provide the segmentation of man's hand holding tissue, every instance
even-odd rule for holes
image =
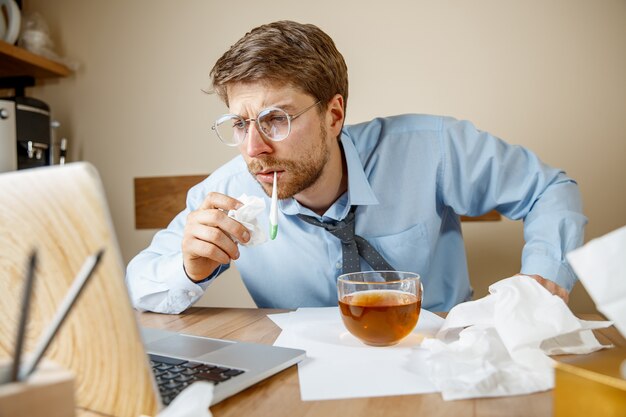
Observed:
[[[198,281],[205,279],[221,264],[228,264],[231,260],[238,259],[239,255],[238,245],[233,238],[240,242],[245,243],[249,241],[250,234],[244,225],[228,216],[228,211],[240,208],[243,204],[234,198],[218,193],[213,192],[208,194],[200,207],[188,214],[182,241],[183,262],[186,273],[191,280]]]
[[[549,291],[551,293],[558,296],[563,299],[566,304],[569,300],[569,294],[567,290],[552,281],[546,279],[538,275],[534,275],[518,274],[528,276],[536,281]]]

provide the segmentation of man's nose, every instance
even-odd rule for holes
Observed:
[[[247,135],[246,139],[248,139],[244,142],[246,154],[250,157],[256,157],[262,154],[272,153],[273,149],[270,145],[268,140],[261,134],[256,123],[251,122],[248,127]]]

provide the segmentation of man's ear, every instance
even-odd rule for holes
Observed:
[[[344,100],[342,95],[337,94],[328,102],[327,111],[327,125],[330,133],[332,137],[339,137],[342,128],[344,123],[345,114],[344,109]]]

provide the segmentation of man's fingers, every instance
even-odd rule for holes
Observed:
[[[236,259],[240,256],[235,244],[233,249],[225,250],[214,243],[197,239],[193,239],[186,245],[186,254],[192,262],[196,258],[206,258],[217,262],[220,264],[228,264],[231,259]]]
[[[200,280],[212,273],[219,264],[228,264],[233,259],[238,259],[240,255],[237,242],[249,242],[250,235],[246,227],[227,215],[228,210],[239,208],[242,204],[237,200],[220,193],[209,193],[199,208],[191,212],[187,217],[182,244],[182,249],[185,269],[189,277],[193,280]]]
[[[242,206],[241,202],[229,196],[220,193],[212,192],[207,195],[202,203],[198,209],[200,210],[213,209],[219,209],[227,211],[236,209]]]
[[[234,238],[238,241],[244,243],[248,242],[250,237],[249,232],[246,227],[237,221],[229,217],[226,212],[219,210],[210,210],[207,209],[195,211],[189,214],[187,221],[187,227],[195,228],[196,225],[204,226],[199,229],[195,229],[198,237],[199,238],[206,241],[211,241],[219,237],[215,232],[221,231]],[[200,230],[208,228],[218,229],[212,233],[207,230],[202,231]]]
[[[183,238],[182,247],[183,257],[185,270],[188,276],[193,280],[202,280],[208,276],[221,264],[229,264],[232,259],[238,259],[239,253],[237,245],[218,228],[204,226],[200,224],[196,224],[193,226],[188,227]]]
[[[187,248],[194,250],[194,255],[218,260],[222,263],[227,263],[232,259],[236,259],[240,256],[237,244],[232,239],[232,238],[217,227],[210,227],[200,224],[191,225],[188,234],[191,243],[195,243]],[[218,259],[213,256],[220,256],[222,253],[230,259]]]

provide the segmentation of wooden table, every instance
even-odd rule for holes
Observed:
[[[300,396],[297,366],[292,367],[248,389],[211,407],[214,416],[271,416],[275,417],[312,416],[330,417],[335,416],[393,416],[422,415],[430,417],[444,416],[552,416],[552,392],[502,398],[449,401],[443,401],[440,394],[427,394],[357,399],[317,401],[301,401]],[[272,344],[280,333],[280,329],[266,316],[288,310],[212,308],[192,308],[180,315],[165,315],[150,313],[139,314],[140,323],[145,326],[210,337],[268,344]],[[595,332],[601,343],[626,346],[626,340],[612,327]],[[598,315],[581,315],[580,318],[591,320],[602,320]],[[602,355],[602,351],[591,354]]]

